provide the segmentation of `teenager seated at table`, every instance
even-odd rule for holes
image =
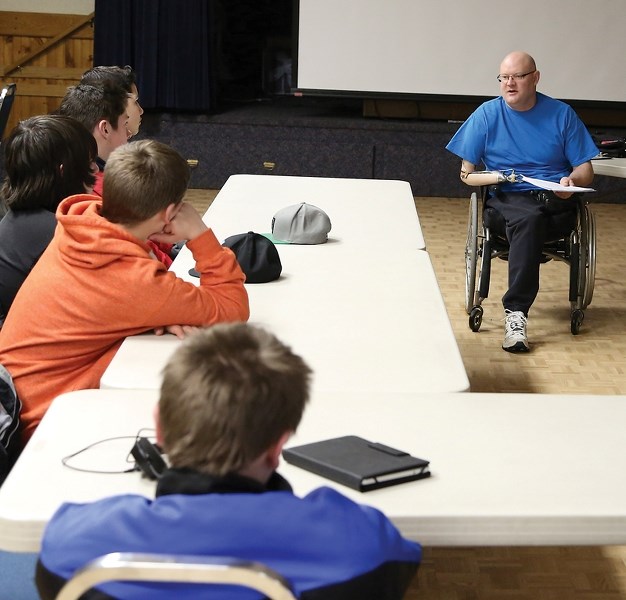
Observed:
[[[85,126],[95,139],[98,147],[95,193],[101,195],[104,168],[110,155],[114,150],[128,141],[129,135],[127,127],[129,116],[128,108],[132,101],[123,85],[116,81],[106,80],[97,85],[83,84],[69,87],[61,102],[59,110],[60,114],[75,118]]]
[[[184,336],[188,327],[204,326],[223,321],[247,320],[249,313],[248,297],[243,284],[244,275],[232,251],[222,246],[194,208],[183,200],[189,180],[189,166],[174,149],[155,141],[138,141],[121,146],[111,154],[104,179],[104,197],[77,194],[62,201],[56,213],[58,224],[53,239],[22,286],[0,333],[0,362],[10,373],[23,406],[21,414],[22,442],[27,441],[55,396],[67,391],[98,387],[101,376],[125,337],[159,328]],[[148,239],[167,242],[186,238],[200,274],[199,286],[180,280],[160,262],[151,258]]]
[[[118,85],[124,88],[129,100],[126,106],[128,117],[126,128],[129,139],[139,133],[141,122],[141,117],[144,111],[139,102],[139,95],[135,71],[128,65],[123,67],[115,66],[105,66],[99,65],[92,68],[83,73],[79,83],[98,87],[103,85],[108,82]]]
[[[69,117],[56,115],[34,116],[21,122],[13,129],[4,143],[4,163],[6,175],[0,193],[2,200],[8,207],[8,211],[0,223],[0,323],[1,327],[19,288],[51,240],[56,226],[55,212],[60,202],[67,196],[91,191],[95,181],[94,173],[97,150],[94,138],[79,122]]]
[[[127,141],[138,134],[141,126],[141,117],[143,110],[139,101],[139,91],[137,87],[137,77],[133,68],[127,65],[123,67],[98,65],[84,72],[80,79],[80,86],[91,86],[104,89],[108,86],[118,89],[122,89],[126,94],[126,120],[125,124]],[[148,243],[155,257],[168,268],[176,254],[174,250],[174,244],[160,244],[150,241]],[[70,87],[64,101],[63,110],[83,114],[79,104],[74,103],[80,98],[80,92],[74,91]],[[107,160],[100,157],[98,161],[98,171],[93,192],[102,197],[102,180]],[[95,96],[89,96],[87,103],[93,102]],[[94,131],[94,135],[98,135],[99,131]]]
[[[171,463],[158,481],[155,500],[132,494],[114,496],[89,504],[63,504],[45,529],[36,581],[43,600],[54,598],[64,582],[88,561],[110,552],[127,552],[209,556],[230,556],[263,563],[290,580],[299,599],[389,600],[402,598],[422,559],[420,544],[404,539],[388,519],[376,509],[357,504],[330,488],[321,487],[301,498],[295,495],[287,481],[276,471],[283,446],[298,426],[309,397],[310,370],[302,358],[266,330],[243,323],[218,325],[190,336],[166,365],[158,404],[155,414],[158,441]],[[195,585],[116,583],[103,584],[83,598],[157,599],[212,598],[228,600],[259,597],[236,587],[214,586],[200,589]]]
[[[143,110],[139,104],[134,83],[134,73],[110,68],[101,67],[86,72],[78,85],[69,87],[60,105],[60,113],[78,119],[92,134],[98,146],[96,180],[93,190],[94,195],[102,196],[104,170],[111,152],[128,141],[131,136],[138,133]],[[171,252],[172,244],[162,244],[149,240],[148,243],[155,258],[161,261],[168,267],[172,264]]]

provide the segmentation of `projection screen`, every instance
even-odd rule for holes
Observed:
[[[481,0],[474,2],[455,0],[424,1],[420,0],[295,0],[296,48],[294,55],[294,84],[296,91],[304,94],[417,97],[488,97],[500,94],[496,77],[501,59],[511,50],[525,50],[534,56],[541,74],[539,90],[560,99],[596,102],[626,102],[626,53],[624,49],[626,30],[626,0]]]

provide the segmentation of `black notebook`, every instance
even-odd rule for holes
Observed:
[[[414,457],[407,453],[378,443],[371,442],[356,436],[345,436],[284,449],[282,455],[287,462],[349,487],[363,492],[424,478],[430,476],[429,461]]]

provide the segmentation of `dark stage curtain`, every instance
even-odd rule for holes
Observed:
[[[215,107],[215,77],[213,65],[213,0],[95,0],[94,47],[94,65],[130,65],[136,70],[141,103],[144,108],[175,109],[201,111],[209,111]]]

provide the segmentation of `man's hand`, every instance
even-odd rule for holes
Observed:
[[[190,204],[186,202],[182,202],[175,207],[173,216],[164,225],[161,232],[150,235],[149,238],[152,241],[173,244],[182,240],[191,240],[205,232],[208,228],[205,224],[195,208]]]
[[[588,161],[575,167],[572,171],[569,176],[562,177],[559,183],[564,186],[575,186],[573,185],[584,187],[588,186],[592,183],[594,176],[593,168],[590,161]],[[566,199],[572,196],[572,193],[564,192],[555,192],[556,196],[563,199]]]
[[[563,186],[567,186],[567,187],[576,185],[573,180],[569,177],[562,177],[559,183]],[[569,193],[570,192],[554,192],[555,196],[556,196],[562,199],[566,199],[570,198],[573,194],[573,192]]]
[[[201,329],[200,327],[187,325],[169,325],[171,326],[159,327],[155,328],[154,332],[157,336],[161,336],[167,333],[174,335],[180,339],[184,339],[188,336]]]

